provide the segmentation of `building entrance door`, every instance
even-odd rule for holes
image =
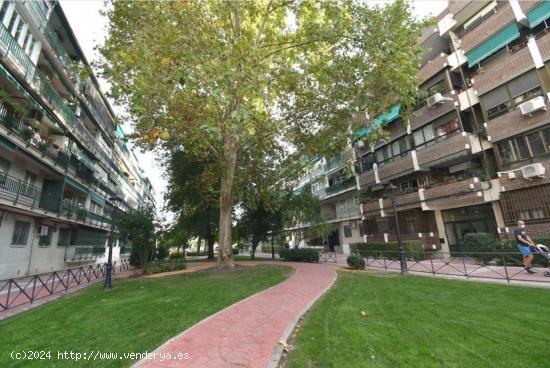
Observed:
[[[466,252],[463,242],[465,235],[469,233],[488,233],[497,237],[497,226],[491,204],[486,204],[442,211],[443,218],[450,251],[452,256],[458,256],[457,252]]]
[[[339,238],[339,233],[338,229],[335,229],[329,236],[328,240],[329,246],[329,250],[330,252],[334,252],[335,250],[335,246],[339,246],[340,245]]]

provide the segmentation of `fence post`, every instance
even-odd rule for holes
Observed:
[[[509,275],[507,271],[506,261],[504,256],[502,253],[501,256],[505,272],[506,278],[508,285],[510,282],[510,280]]]
[[[37,276],[35,275],[33,278],[33,286],[31,296],[31,301],[30,299],[31,305],[34,301],[34,299],[36,284],[36,280]]]
[[[432,258],[430,258],[430,262],[433,276],[435,276],[435,271]]]
[[[465,262],[465,258],[463,257],[461,257],[463,264],[465,278],[466,276],[468,279],[468,274]]]

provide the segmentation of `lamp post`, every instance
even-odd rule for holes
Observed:
[[[115,195],[109,199],[112,207],[111,212],[111,226],[109,239],[108,246],[108,258],[107,262],[105,280],[104,287],[104,291],[110,291],[112,288],[112,270],[113,268],[112,261],[113,241],[114,233],[115,217],[117,208],[116,204],[121,199]]]
[[[405,274],[408,273],[407,263],[406,262],[405,253],[403,245],[401,241],[401,237],[398,218],[397,213],[395,199],[395,190],[397,187],[390,182],[388,187],[391,191],[393,210],[395,225],[396,229],[397,241],[399,250],[400,262],[401,274]]]

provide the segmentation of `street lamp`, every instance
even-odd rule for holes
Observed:
[[[405,251],[403,245],[401,241],[401,237],[398,218],[397,213],[395,199],[395,190],[397,187],[390,182],[388,187],[391,191],[393,210],[395,225],[396,229],[397,241],[399,250],[400,262],[401,274],[405,274],[409,272],[408,271],[405,255]]]
[[[104,288],[105,291],[110,291],[112,288],[112,271],[113,267],[112,262],[112,257],[113,243],[115,220],[115,216],[117,208],[116,204],[121,199],[115,195],[109,199],[111,206],[111,224],[110,235],[108,245],[109,250],[108,251],[108,258],[107,262],[105,279]]]

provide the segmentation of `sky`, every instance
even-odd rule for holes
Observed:
[[[98,59],[98,52],[94,49],[98,45],[102,45],[106,37],[106,31],[107,19],[99,13],[104,6],[103,0],[60,0],[61,5],[81,47],[88,61],[92,62]],[[138,150],[136,154],[140,164],[146,175],[151,181],[156,192],[157,208],[158,213],[163,206],[163,194],[166,190],[167,184],[162,167],[162,164],[156,160],[155,155],[151,152],[145,152],[143,153]],[[447,0],[416,0],[411,1],[414,15],[421,18],[429,16],[436,16],[444,9],[447,4]],[[107,92],[110,85],[99,77],[99,81],[103,92]],[[370,3],[377,4],[383,4],[389,2],[384,0],[365,0]],[[128,133],[131,131],[130,123],[123,124],[124,131]],[[114,111],[119,113],[120,109],[113,104]],[[171,213],[166,215],[168,222],[172,217]]]

